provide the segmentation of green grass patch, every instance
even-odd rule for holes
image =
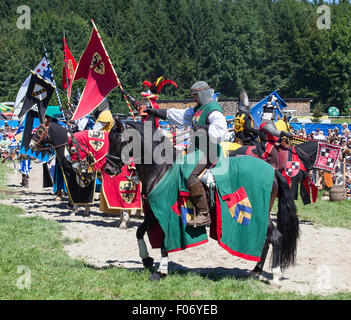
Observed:
[[[300,222],[310,222],[318,226],[333,227],[338,227],[342,228],[351,229],[351,201],[349,200],[337,202],[333,202],[328,200],[322,200],[322,195],[324,192],[320,191],[316,203],[312,203],[304,206],[300,198],[295,202]],[[273,207],[273,212],[277,212],[277,200]]]
[[[319,226],[336,227],[351,229],[351,201],[347,200],[342,202],[332,202],[328,200],[321,200],[322,195],[320,193],[318,199],[316,203],[304,206],[301,200],[296,202],[297,206],[297,209],[300,221],[308,221],[313,223]]]
[[[0,189],[6,190],[8,189],[6,186],[7,179],[9,172],[9,168],[6,163],[1,163],[0,161]],[[5,200],[3,199],[9,198],[9,196],[2,193],[0,193],[0,200]]]

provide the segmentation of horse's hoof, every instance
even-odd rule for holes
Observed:
[[[256,272],[253,270],[251,271],[250,272],[250,276],[254,278],[259,279],[259,278],[261,275],[261,273],[260,272]]]
[[[270,286],[277,289],[280,289],[282,285],[280,281],[278,280],[273,280],[269,281]]]
[[[144,268],[149,269],[153,266],[154,260],[153,258],[149,257],[142,259],[143,264]]]
[[[124,230],[126,230],[128,228],[126,223],[122,222],[119,226],[119,229]]]
[[[254,277],[258,277],[261,276],[262,272],[262,269],[257,266],[255,266],[255,267],[251,272],[250,270],[250,274]]]
[[[167,275],[163,274],[162,274],[158,272],[155,273],[149,277],[149,280],[152,281],[159,281]]]
[[[261,274],[258,276],[258,277],[260,281],[267,283],[269,283],[269,281],[266,277]]]

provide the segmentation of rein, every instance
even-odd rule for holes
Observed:
[[[68,145],[68,143],[69,142],[65,143],[55,146],[50,146],[43,148],[37,148],[38,151],[42,151],[47,150],[54,149],[58,148],[62,146]]]
[[[323,142],[327,143],[331,145],[340,147],[340,145],[331,143],[329,141],[325,141],[313,139],[306,138],[302,138],[298,136],[293,136],[293,140],[295,140],[304,142],[308,142],[310,141],[319,143],[317,142]]]

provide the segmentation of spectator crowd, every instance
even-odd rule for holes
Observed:
[[[319,170],[315,170],[312,174],[312,179],[320,189],[328,188],[331,185],[340,185],[344,184],[344,178],[347,192],[348,199],[351,199],[351,132],[348,127],[348,123],[342,123],[342,131],[337,127],[332,129],[328,129],[328,133],[326,136],[321,129],[317,128],[316,131],[313,131],[309,134],[307,134],[305,129],[293,130],[293,134],[300,137],[304,139],[312,139],[329,143],[336,145],[343,147],[342,148],[339,159],[334,172],[329,175],[327,175]],[[330,182],[327,184],[325,180],[326,176],[329,178]]]

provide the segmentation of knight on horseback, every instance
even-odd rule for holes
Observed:
[[[277,108],[276,104],[277,98],[273,95],[271,95],[268,100],[268,101],[263,107],[263,111],[261,119],[261,124],[259,128],[260,133],[260,137],[264,136],[265,140],[264,151],[261,145],[259,143],[258,148],[259,156],[267,162],[271,164],[277,170],[278,156],[278,147],[280,142],[285,137],[292,140],[293,136],[291,133],[282,130],[278,130],[274,122],[275,120],[275,109]]]
[[[150,115],[158,117],[164,120],[168,119],[175,124],[180,125],[187,125],[191,126],[195,136],[206,134],[207,138],[207,150],[201,150],[204,154],[202,159],[199,162],[189,177],[188,182],[188,188],[190,197],[196,209],[195,218],[187,222],[187,226],[198,227],[207,225],[211,222],[208,204],[204,188],[199,176],[206,168],[216,163],[218,155],[219,142],[224,140],[227,130],[227,123],[222,109],[218,103],[213,97],[214,91],[205,81],[197,81],[191,88],[191,92],[194,99],[197,104],[194,108],[183,109],[177,109],[173,108],[167,109],[158,109],[146,108],[144,111]],[[195,144],[195,150],[199,150],[199,146]]]
[[[253,127],[254,122],[252,117],[250,113],[250,104],[248,96],[245,90],[241,90],[238,100],[238,111],[235,116],[234,121],[234,128],[236,137],[235,142],[236,142],[242,145],[257,145],[257,138],[259,135],[259,130]]]

